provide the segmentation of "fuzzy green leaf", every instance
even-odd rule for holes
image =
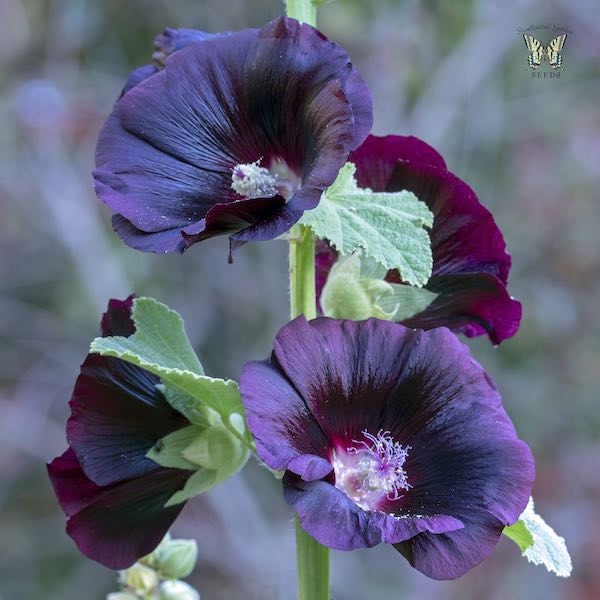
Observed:
[[[404,281],[418,287],[425,285],[431,274],[433,262],[430,239],[425,227],[433,226],[433,215],[425,204],[411,192],[405,191],[390,193],[376,192],[358,187],[354,176],[356,167],[351,163],[345,163],[333,185],[324,192],[316,209],[305,212],[300,222],[310,227],[318,237],[329,240],[341,254],[347,255],[362,248],[367,257],[373,258],[387,269],[398,269]]]
[[[96,338],[91,345],[91,352],[115,356],[151,371],[154,369],[187,371],[204,376],[204,370],[185,333],[183,321],[177,312],[152,298],[140,297],[133,301],[132,316],[136,329],[135,333],[128,337],[113,336]]]
[[[545,566],[547,570],[561,577],[569,577],[572,570],[572,562],[566,546],[564,538],[557,535],[554,531],[540,516],[535,513],[533,499],[530,498],[528,505],[518,521],[513,525],[504,529],[503,533],[512,540],[519,545],[522,553],[532,564]]]

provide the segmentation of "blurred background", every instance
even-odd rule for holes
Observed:
[[[504,538],[490,559],[456,582],[433,582],[415,571],[390,547],[333,555],[333,597],[338,600],[387,599],[591,599],[600,597],[600,432],[599,388],[600,208],[600,4],[595,0],[468,0],[451,2],[374,0],[337,0],[320,8],[320,28],[346,48],[372,88],[375,102],[375,134],[397,133],[417,135],[441,151],[451,170],[470,183],[498,221],[513,257],[510,291],[524,303],[524,319],[518,335],[494,350],[486,339],[470,341],[474,353],[496,380],[521,437],[531,445],[537,460],[536,508],[567,542],[575,565],[572,578],[562,581],[522,559],[516,546]],[[94,196],[91,174],[96,136],[130,69],[149,62],[153,37],[168,25],[219,31],[261,25],[282,13],[280,0],[0,0],[0,92],[0,599],[96,600],[115,588],[115,574],[82,557],[64,531],[65,520],[51,491],[43,463],[64,450],[69,393],[108,299],[136,293],[155,296],[184,315],[190,337],[210,375],[237,378],[244,361],[268,355],[274,333],[288,320],[285,243],[248,244],[228,266],[226,238],[201,243],[182,256],[145,255],[125,247],[110,230],[110,213]],[[294,543],[292,522],[277,482],[253,462],[240,475],[188,504],[173,533],[198,539],[201,559],[192,579],[205,599],[287,600],[294,597]],[[526,69],[527,50],[516,28],[553,23],[569,29],[560,79],[533,79]]]

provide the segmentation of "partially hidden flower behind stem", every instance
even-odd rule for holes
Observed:
[[[286,471],[283,481],[285,499],[298,515],[301,526],[320,543],[335,549],[348,550],[384,543],[393,544],[416,569],[435,579],[456,579],[485,559],[495,547],[505,526],[515,523],[529,501],[534,477],[534,463],[528,446],[519,440],[493,383],[454,334],[444,327],[424,332],[377,319],[355,322],[321,318],[308,322],[300,316],[280,330],[275,339],[273,353],[268,361],[246,363],[241,376],[241,391],[250,428],[255,437],[258,454],[270,468]]]
[[[189,425],[186,418],[170,406],[156,386],[161,380],[147,371],[119,359],[89,354],[83,364],[70,401],[71,415],[67,423],[68,449],[48,465],[48,472],[58,499],[68,518],[67,532],[86,556],[114,569],[125,569],[152,551],[160,542],[185,504],[164,507],[171,496],[184,487],[193,470],[161,467],[145,455],[164,436]],[[102,320],[102,335],[130,336],[136,328],[131,318],[133,296],[124,301],[111,300]]]
[[[247,241],[270,240],[288,231],[306,210],[316,207],[324,190],[332,184],[351,151],[364,141],[372,125],[372,99],[368,88],[343,49],[313,28],[283,16],[258,29],[212,34],[191,30],[167,30],[155,40],[154,62],[133,72],[99,136],[96,153],[95,185],[98,196],[115,211],[113,226],[125,243],[140,250],[159,252],[181,251],[201,240],[218,235],[229,235],[232,249]]]
[[[431,147],[417,138],[391,135],[383,137],[370,135],[360,147],[352,153],[349,160],[355,164],[358,185],[380,192],[412,191],[434,213],[434,224],[430,234],[433,254],[433,273],[425,288],[438,295],[429,307],[403,322],[406,326],[427,329],[445,326],[471,337],[486,334],[495,345],[514,335],[518,329],[521,317],[521,304],[510,296],[506,288],[511,261],[506,251],[504,239],[490,212],[482,206],[472,189],[463,181],[449,171],[442,157]],[[317,246],[317,297],[319,298],[329,272],[337,257],[337,252],[322,240]],[[397,271],[390,271],[385,279],[392,283],[402,283]]]

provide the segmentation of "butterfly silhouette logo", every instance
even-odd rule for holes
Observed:
[[[556,70],[563,70],[562,64],[563,60],[561,52],[564,46],[567,36],[566,32],[551,40],[547,46],[543,44],[536,38],[528,34],[523,34],[524,41],[529,51],[528,60],[528,69],[537,70],[541,65],[543,60],[548,60],[551,67]]]

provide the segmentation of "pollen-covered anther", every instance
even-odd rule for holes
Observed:
[[[260,159],[252,163],[239,164],[234,167],[232,171],[232,177],[231,188],[240,195],[248,199],[270,197],[274,196],[278,193],[277,184],[277,177],[272,175],[268,169],[260,166]]]
[[[382,499],[397,500],[402,497],[402,491],[411,488],[403,467],[411,447],[402,445],[394,441],[389,432],[381,430],[375,436],[364,430],[363,434],[364,440],[352,440],[356,445],[334,455],[333,464],[336,483],[336,487],[342,491],[364,510],[376,510]]]

